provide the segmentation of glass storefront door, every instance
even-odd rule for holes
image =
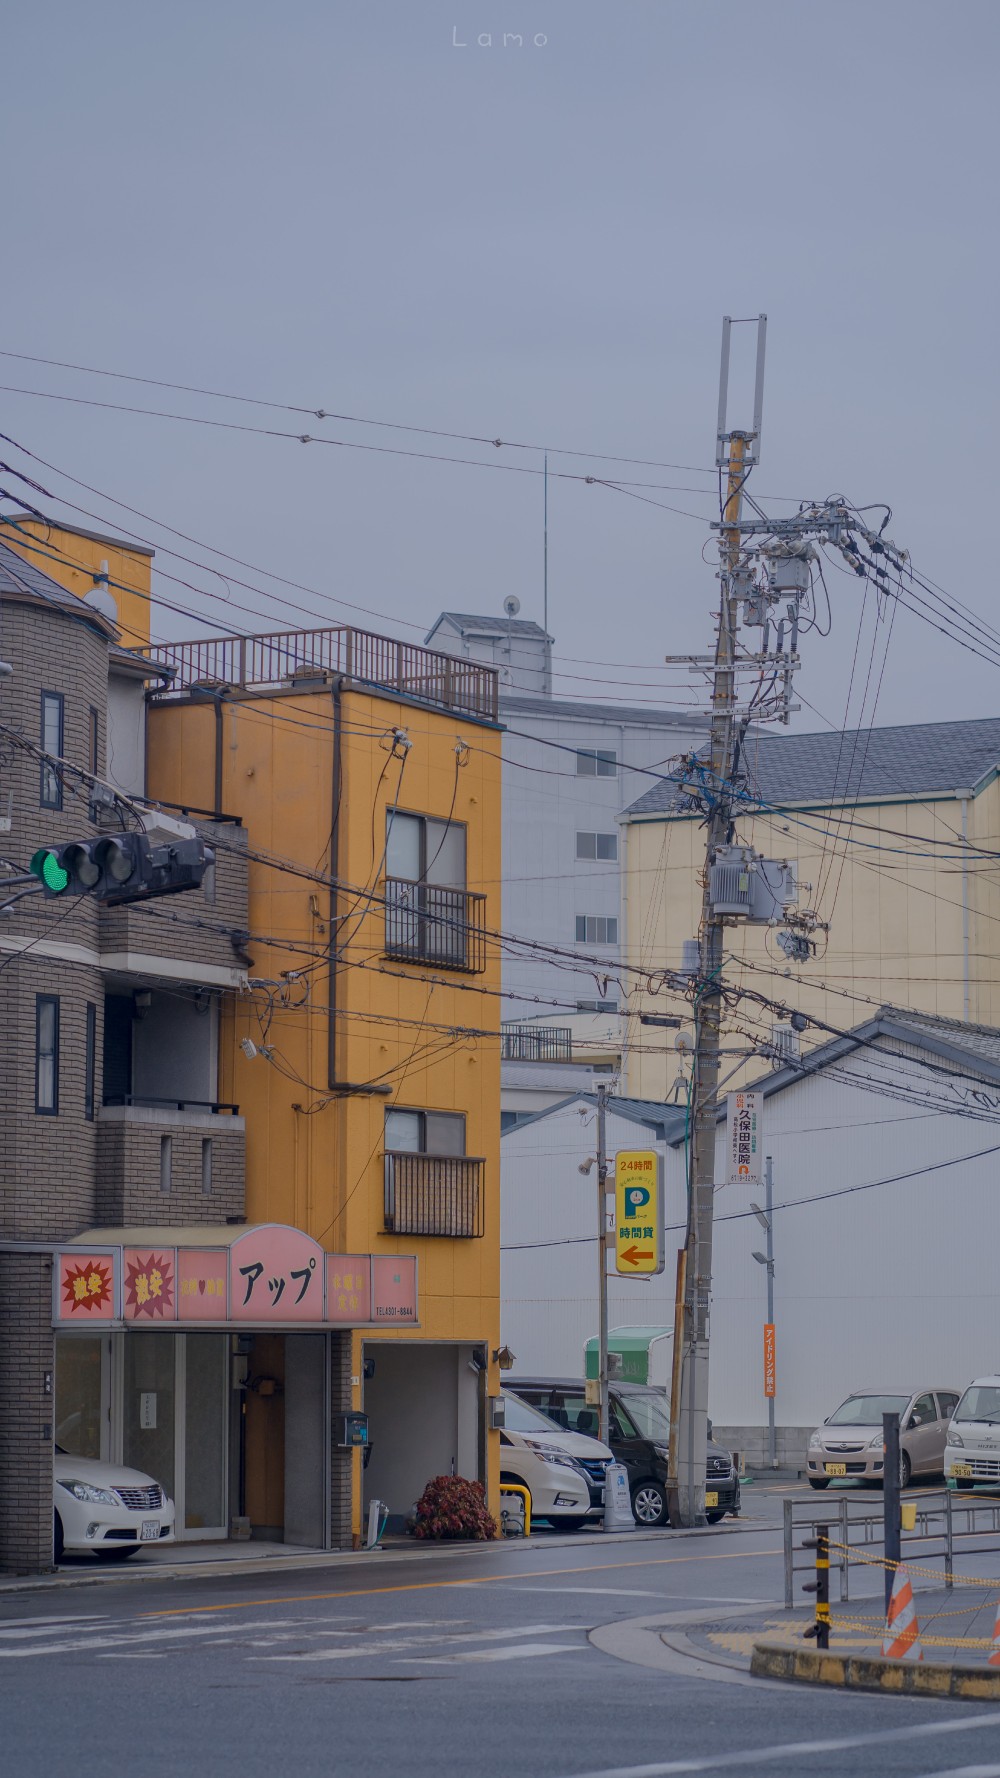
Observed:
[[[174,1332],[145,1331],[124,1336],[123,1397],[121,1419],[123,1443],[122,1453],[124,1464],[153,1476],[172,1499],[176,1499],[176,1396],[177,1347],[184,1343]]]
[[[229,1406],[228,1339],[227,1334],[191,1333],[177,1338],[183,1349],[183,1415],[182,1440],[184,1454],[183,1508],[178,1500],[178,1532],[197,1537],[227,1535],[227,1464],[229,1437]]]
[[[124,1353],[121,1369],[121,1408],[122,1456],[124,1463],[153,1476],[176,1502],[175,1534],[179,1538],[225,1538],[228,1533],[227,1493],[229,1429],[228,1335],[220,1333],[179,1333],[145,1330],[123,1336]]]
[[[110,1423],[109,1404],[109,1365],[110,1341],[107,1335],[63,1335],[57,1337],[55,1345],[55,1442],[62,1449],[74,1455],[100,1460],[108,1456]]]

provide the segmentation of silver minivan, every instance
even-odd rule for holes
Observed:
[[[958,1390],[933,1388],[916,1390],[863,1391],[848,1397],[810,1438],[807,1456],[807,1479],[813,1489],[825,1489],[831,1480],[843,1478],[882,1482],[884,1469],[882,1414],[897,1411],[900,1417],[900,1485],[906,1487],[912,1476],[945,1473],[947,1426],[958,1401]]]

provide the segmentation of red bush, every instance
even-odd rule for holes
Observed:
[[[463,1539],[486,1541],[497,1537],[499,1528],[487,1509],[485,1491],[479,1482],[456,1476],[438,1476],[428,1483],[416,1508],[415,1537],[425,1539]]]

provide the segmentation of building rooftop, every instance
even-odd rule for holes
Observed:
[[[55,529],[118,549],[151,558],[156,554],[153,547],[139,541],[97,531],[58,518],[43,521]],[[0,515],[0,524],[30,525],[42,522],[36,513],[29,511],[20,511],[9,515]]]
[[[581,700],[548,695],[535,695],[500,692],[500,709],[504,718],[521,715],[552,720],[609,722],[635,725],[683,728],[687,730],[707,728],[710,717],[697,713],[685,713],[654,706],[637,706]]]
[[[1000,718],[793,735],[758,734],[746,743],[745,764],[750,794],[772,804],[821,804],[893,797],[915,797],[971,790],[1000,765]],[[681,789],[667,777],[644,793],[626,812],[631,818],[674,812]]]
[[[539,638],[551,642],[555,639],[533,620],[509,618],[505,615],[496,617],[483,615],[444,611],[439,616],[434,625],[425,638],[425,644],[429,643],[442,622],[447,620],[465,636],[476,636],[501,639],[511,636]]]
[[[53,579],[11,547],[0,541],[0,597],[26,598],[48,604],[76,617],[90,621],[106,635],[112,635],[115,631],[108,619],[98,610]]]

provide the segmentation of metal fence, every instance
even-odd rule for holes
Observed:
[[[795,1576],[815,1573],[815,1551],[802,1548],[805,1538],[815,1538],[818,1525],[830,1527],[830,1569],[838,1573],[840,1602],[849,1600],[851,1568],[865,1566],[871,1573],[884,1552],[884,1522],[882,1504],[841,1493],[837,1499],[828,1499],[822,1506],[790,1500],[784,1501],[784,1599],[786,1610],[804,1602],[796,1596]],[[941,1562],[943,1585],[950,1588],[957,1558],[1000,1553],[1000,1496],[974,1496],[943,1489],[910,1496],[903,1504],[915,1507],[915,1528],[901,1532],[901,1560],[922,1564]]]
[[[456,1238],[478,1238],[484,1235],[483,1173],[485,1162],[480,1158],[431,1155],[390,1150],[384,1154],[384,1227],[395,1234],[442,1236]]]
[[[344,625],[311,630],[285,631],[246,636],[236,635],[160,644],[135,651],[173,668],[172,681],[152,694],[157,701],[188,693],[193,689],[273,690],[327,673],[384,688],[494,722],[498,715],[498,671],[489,666]]]
[[[523,1062],[572,1061],[572,1029],[568,1027],[553,1027],[511,1024],[501,1026],[501,1060]]]
[[[385,955],[396,960],[428,963],[437,966],[476,974],[486,969],[485,913],[486,895],[415,881],[388,877],[383,884],[385,903]]]

